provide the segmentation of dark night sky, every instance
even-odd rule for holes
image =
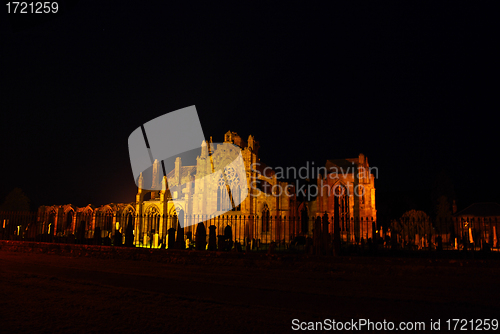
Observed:
[[[327,158],[351,158],[363,152],[380,171],[376,184],[382,202],[404,189],[427,194],[440,170],[444,168],[455,185],[459,208],[481,200],[498,201],[500,196],[493,191],[497,186],[498,152],[498,103],[493,88],[498,86],[498,41],[492,8],[450,3],[435,5],[358,4],[349,8],[318,6],[295,1],[282,6],[258,6],[251,2],[238,6],[205,4],[200,7],[176,8],[166,2],[81,1],[72,7],[62,0],[63,14],[30,26],[2,10],[1,19],[0,52],[1,116],[0,128],[1,170],[0,201],[15,187],[21,187],[35,205],[72,203],[79,205],[134,201],[136,192],[129,160],[127,142],[129,134],[140,125],[162,114],[195,104],[206,136],[220,142],[228,130],[236,131],[245,139],[252,133],[261,144],[261,160],[272,166],[304,166],[307,160],[323,166]]]

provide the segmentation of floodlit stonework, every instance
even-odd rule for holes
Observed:
[[[200,142],[200,154],[196,157],[196,165],[184,165],[180,157],[176,158],[174,168],[163,177],[161,164],[156,160],[151,171],[152,175],[147,178],[140,175],[135,203],[110,204],[99,207],[89,205],[80,209],[72,205],[39,207],[37,234],[66,235],[83,233],[86,238],[93,237],[98,226],[102,237],[112,236],[118,228],[125,239],[125,228],[133,229],[135,246],[164,247],[171,232],[178,241],[179,230],[189,238],[194,239],[199,221],[204,221],[208,238],[210,224],[217,226],[216,235],[231,234],[234,240],[244,243],[250,240],[264,245],[272,242],[289,243],[297,236],[313,237],[314,219],[327,213],[330,220],[328,230],[333,237],[334,222],[338,223],[342,240],[349,241],[372,238],[376,224],[375,191],[374,180],[376,176],[371,173],[367,158],[362,154],[353,159],[328,160],[325,166],[320,168],[321,174],[312,184],[316,186],[307,190],[312,197],[310,201],[305,200],[297,186],[278,180],[281,176],[278,170],[266,166],[259,158],[259,143],[251,134],[245,141],[235,132],[228,131],[224,136],[224,142],[216,144],[211,140]],[[214,172],[214,166],[225,166],[241,153],[246,175],[238,175],[237,169],[225,168],[224,178],[213,179],[205,177]],[[151,185],[145,185],[145,179],[150,179]],[[234,145],[240,148],[241,152],[234,150]],[[200,212],[204,213],[200,220]]]

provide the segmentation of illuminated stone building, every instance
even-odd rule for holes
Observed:
[[[136,222],[136,235],[142,238],[152,231],[159,234],[159,240],[165,240],[166,230],[176,227],[177,219],[185,219],[186,231],[195,234],[195,226],[189,220],[199,212],[208,213],[205,218],[216,217],[212,222],[223,221],[223,225],[233,227],[233,235],[240,240],[253,239],[274,240],[279,237],[288,241],[290,233],[290,225],[276,220],[271,224],[273,217],[282,217],[289,220],[296,212],[296,197],[291,186],[287,187],[287,183],[277,180],[275,172],[260,161],[258,156],[259,144],[251,134],[245,142],[237,133],[229,131],[225,134],[223,143],[215,144],[211,141],[201,143],[201,153],[196,160],[196,165],[184,166],[180,157],[175,159],[175,168],[167,174],[168,183],[164,177],[161,191],[144,190],[143,180],[139,179],[139,189],[136,198],[136,212],[140,213]],[[209,184],[204,176],[213,173],[214,163],[224,166],[235,159],[240,152],[233,150],[233,145],[240,147],[243,160],[245,175],[239,175],[231,166],[225,169],[226,179],[220,178]],[[160,169],[159,162],[155,161],[153,169],[153,189],[159,179]],[[232,202],[239,203],[243,194],[249,194],[239,205],[232,206]],[[233,191],[229,194],[224,190],[229,183]],[[289,191],[278,194],[278,189],[285,189]],[[150,194],[149,200],[146,194]],[[243,228],[241,222],[245,222]],[[271,193],[274,188],[275,194]]]
[[[483,203],[475,203],[460,211],[453,214],[453,229],[458,242],[465,244],[470,244],[474,247],[479,247],[483,250],[485,247],[492,248],[490,247],[497,248],[499,245],[498,238],[499,240],[500,231],[498,231],[500,219],[500,205],[493,202],[487,202]]]
[[[321,173],[317,180],[317,196],[314,201],[302,204],[299,208],[300,215],[320,215],[326,213],[338,222],[341,232],[341,236],[344,241],[359,241],[361,236],[366,241],[373,236],[376,226],[375,188],[374,181],[376,177],[372,172],[376,168],[370,168],[367,157],[360,153],[358,158],[327,160],[324,170],[320,169]],[[333,233],[333,224],[329,224],[329,231]],[[312,226],[307,229],[311,230]]]
[[[169,229],[179,231],[179,222],[184,222],[184,234],[194,238],[198,222],[204,221],[208,231],[208,225],[217,225],[217,236],[227,232],[226,226],[231,226],[233,239],[242,242],[250,240],[265,244],[275,241],[284,244],[289,243],[296,235],[313,236],[314,217],[321,216],[326,212],[332,222],[328,230],[333,233],[334,219],[338,221],[344,241],[359,241],[361,236],[366,240],[372,236],[376,218],[374,176],[370,171],[368,160],[362,153],[355,159],[328,160],[317,182],[317,197],[313,201],[298,203],[296,187],[280,180],[279,170],[268,167],[259,158],[259,143],[251,134],[245,141],[236,132],[227,131],[223,143],[213,143],[211,139],[201,142],[194,165],[184,165],[180,156],[175,159],[174,168],[162,178],[162,164],[156,160],[149,171],[151,176],[141,175],[138,180],[138,190],[135,201],[131,203],[109,204],[98,207],[90,205],[80,208],[71,205],[39,207],[36,234],[68,235],[77,234],[78,229],[84,229],[86,238],[92,238],[98,226],[102,237],[113,235],[117,227],[123,232],[129,225],[134,231],[134,245],[139,246],[146,245],[156,247],[167,244]],[[226,166],[224,178],[212,179],[205,177],[214,172],[214,165]],[[228,164],[240,154],[243,168],[232,168]],[[224,191],[229,186],[232,191]]]

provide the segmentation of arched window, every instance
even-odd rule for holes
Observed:
[[[66,214],[66,217],[64,226],[64,230],[70,230],[72,227],[73,216],[74,212],[73,210],[69,210]]]
[[[235,206],[233,209],[233,211],[241,211],[241,207],[240,200],[241,192],[240,187],[238,184],[233,190],[233,198]]]
[[[217,211],[229,211],[231,208],[231,204],[229,195],[227,190],[228,188],[225,182],[224,177],[225,176],[221,175],[218,182],[217,199],[218,206],[217,207]]]
[[[54,234],[54,227],[56,214],[55,210],[51,210],[49,214],[47,228],[47,233],[50,234]]]
[[[159,224],[160,216],[158,208],[156,206],[152,205],[147,209],[146,216],[147,222],[146,229],[145,233],[158,233],[159,229]]]
[[[338,212],[339,218],[339,224],[342,231],[349,231],[350,227],[349,220],[350,222],[349,213],[349,197],[347,188],[343,184],[339,184],[334,187],[334,191],[333,195],[335,196],[334,201],[334,211]]]
[[[262,212],[261,222],[262,228],[262,232],[269,232],[269,220],[270,218],[269,209],[266,203],[264,206]]]
[[[130,207],[124,214],[124,218],[122,224],[122,229],[125,229],[134,230],[134,212]]]
[[[241,188],[240,179],[238,175],[232,167],[226,167],[224,170],[224,176],[222,173],[219,178],[217,186],[218,186],[217,193],[217,211],[240,211],[241,209],[240,201],[241,197]]]

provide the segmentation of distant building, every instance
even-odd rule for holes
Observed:
[[[492,202],[486,202],[484,203],[475,203],[453,215],[454,219],[454,227],[456,236],[464,243],[469,243],[474,244],[474,247],[479,247],[483,248],[486,244],[496,248],[498,245],[498,225],[500,221],[500,205]]]
[[[319,215],[326,212],[331,217],[338,221],[341,231],[341,235],[344,241],[352,241],[359,240],[360,236],[366,240],[373,237],[376,227],[375,187],[374,183],[375,177],[371,172],[368,160],[363,154],[359,154],[358,158],[327,160],[323,175],[317,178],[318,195],[316,199],[307,206],[311,213]],[[333,233],[333,224],[330,224],[329,229]],[[302,205],[299,210],[304,210],[307,205]]]

